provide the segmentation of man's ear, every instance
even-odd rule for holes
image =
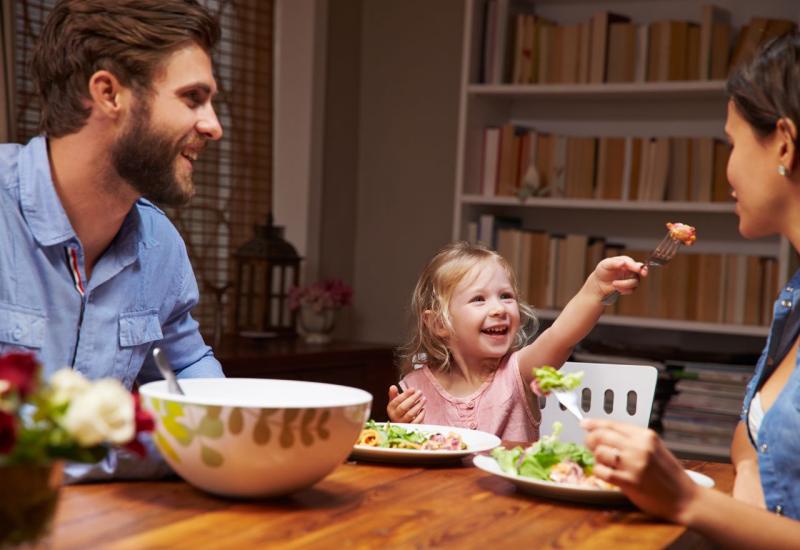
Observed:
[[[425,310],[423,313],[423,321],[429,329],[437,336],[441,338],[446,338],[451,334],[445,325],[442,323],[440,318],[431,310]]]
[[[88,89],[93,103],[93,109],[97,109],[101,113],[110,118],[118,119],[124,107],[125,99],[127,95],[127,90],[112,73],[106,70],[99,70],[90,77]]]
[[[790,173],[797,168],[796,148],[797,132],[797,128],[794,122],[789,118],[785,117],[778,120],[776,124],[776,134],[778,141],[780,158],[779,159],[780,164]]]

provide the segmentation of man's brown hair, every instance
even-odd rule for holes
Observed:
[[[185,46],[196,44],[210,53],[219,40],[220,30],[217,20],[195,0],[59,0],[52,10],[40,34],[32,59],[32,71],[41,103],[40,131],[50,137],[60,137],[77,131],[84,126],[90,114],[88,85],[91,75],[100,70],[108,70],[124,85],[140,93],[149,91],[154,77],[168,55]]]

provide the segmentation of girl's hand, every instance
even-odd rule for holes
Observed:
[[[604,259],[598,263],[593,273],[600,295],[604,297],[615,290],[624,295],[631,294],[637,288],[639,281],[639,276],[647,276],[647,270],[642,262],[638,262],[627,256],[618,256]]]
[[[654,431],[627,424],[599,419],[584,419],[580,424],[587,432],[586,445],[594,453],[596,461],[593,473],[602,479],[619,487],[635,505],[647,513],[672,521],[685,524],[687,516],[701,489],[688,476],[679,462],[666,448]]]
[[[390,421],[397,423],[421,423],[424,418],[424,407],[426,400],[418,389],[410,389],[400,394],[397,386],[391,385],[389,389],[389,402],[387,406],[387,411]]]

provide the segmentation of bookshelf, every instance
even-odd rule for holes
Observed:
[[[609,311],[599,323],[621,331],[630,328],[686,333],[701,337],[708,335],[734,338],[751,337],[755,346],[763,344],[773,295],[795,268],[794,254],[788,243],[777,237],[748,241],[739,236],[734,204],[719,195],[709,200],[645,200],[644,196],[613,199],[561,196],[544,197],[485,192],[485,129],[511,125],[543,135],[595,138],[593,162],[598,163],[598,143],[601,138],[687,139],[723,140],[726,103],[723,78],[707,79],[578,83],[554,82],[539,75],[546,83],[515,83],[515,14],[531,14],[559,26],[575,28],[587,22],[590,28],[595,13],[607,11],[626,15],[635,26],[652,29],[662,21],[687,21],[699,33],[704,21],[703,3],[685,0],[545,0],[535,1],[493,0],[496,5],[488,7],[487,0],[466,0],[456,164],[453,239],[475,238],[481,227],[481,216],[513,221],[520,232],[546,232],[552,236],[581,235],[605,239],[639,259],[664,236],[666,221],[681,221],[698,227],[698,244],[679,253],[701,263],[708,257],[725,264],[727,257],[737,255],[756,258],[773,270],[761,277],[770,281],[748,291],[760,294],[761,313],[749,318],[724,313],[726,295],[719,295],[720,313],[716,318],[667,318],[642,312]],[[792,0],[765,0],[757,4],[736,0],[713,2],[729,14],[731,53],[735,50],[738,31],[754,17],[799,20],[800,5]],[[491,78],[487,53],[484,35],[487,17],[497,17],[497,4],[508,5],[507,57],[512,57],[499,77]],[[544,320],[556,317],[558,306],[532,303]],[[723,169],[713,174],[727,188]],[[517,170],[517,186],[523,178],[524,167]],[[640,63],[649,71],[646,57]]]
[[[777,237],[746,241],[738,234],[738,220],[724,174],[727,151],[718,152],[716,140],[724,140],[726,55],[736,58],[739,41],[746,45],[752,21],[798,22],[800,6],[795,0],[719,0],[712,3],[722,10],[704,9],[705,2],[682,0],[538,0],[466,0],[456,160],[453,238],[483,240],[491,233],[493,246],[517,258],[519,265],[535,272],[534,257],[553,264],[555,240],[558,257],[577,258],[558,247],[571,238],[590,249],[592,237],[601,239],[605,248],[616,246],[640,260],[664,236],[666,221],[680,221],[698,227],[698,243],[681,250],[675,261],[686,263],[691,277],[707,280],[687,301],[677,318],[663,299],[676,301],[674,287],[655,285],[678,272],[677,262],[653,271],[634,296],[620,298],[615,308],[609,308],[589,338],[595,342],[579,352],[591,355],[605,348],[621,362],[632,355],[655,361],[661,368],[652,426],[663,430],[668,446],[681,456],[727,459],[730,433],[739,411],[720,411],[744,385],[714,378],[716,371],[740,370],[746,377],[764,341],[775,295],[799,263],[789,243]],[[625,82],[608,82],[608,58],[600,82],[592,64],[598,44],[591,44],[597,13],[605,11],[628,16],[636,46],[635,63]],[[520,276],[525,296],[545,323],[559,315],[558,293],[549,287],[573,275],[561,266]],[[668,143],[669,155],[657,172],[666,187],[643,193],[641,172],[634,188],[633,150],[646,147],[644,137],[651,143]],[[624,143],[623,183],[617,195],[598,191],[601,141]],[[511,60],[506,66],[483,38],[487,19],[508,9],[510,25],[506,32]],[[664,49],[664,28],[686,35],[686,59],[708,57],[704,75],[703,62],[686,62],[684,80],[673,74],[673,46]],[[515,182],[509,186],[501,141],[511,135],[519,142]],[[550,196],[517,193],[529,181],[524,162],[535,166],[539,182],[550,177]],[[594,165],[590,186],[570,193],[569,170]],[[712,377],[706,385],[688,381],[676,383],[675,372],[693,369]],[[559,60],[543,62],[525,45],[530,28],[537,29],[533,42]],[[540,163],[542,136],[556,136],[555,157]],[[589,137],[594,156],[571,156],[573,137],[578,151],[582,140]],[[685,157],[704,159],[706,168],[685,170]],[[632,309],[629,304],[648,293],[647,309]],[[659,44],[660,65],[647,55],[653,43]],[[678,193],[671,187],[684,176],[692,182]],[[547,279],[548,292],[534,294],[535,282]],[[760,312],[744,313],[745,304],[758,301]],[[565,59],[564,51],[577,52],[577,61]],[[577,262],[593,266],[589,253]],[[702,310],[718,308],[711,320]],[[497,158],[486,160],[497,142]],[[564,168],[560,176],[552,168],[554,162]],[[553,31],[561,47],[552,49]],[[698,180],[710,188],[698,193]],[[721,56],[719,42],[728,47]]]

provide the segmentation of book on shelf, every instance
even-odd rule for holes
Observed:
[[[699,380],[685,379],[679,379],[674,386],[675,391],[679,392],[700,393],[730,397],[734,397],[742,400],[745,394],[746,384],[742,382],[712,382]]]
[[[716,435],[731,438],[734,431],[740,419],[738,415],[707,413],[700,414],[691,410],[684,410],[674,407],[665,410],[661,416],[661,422],[664,429],[676,432]]]
[[[539,132],[534,128],[507,123],[499,127],[490,126],[483,129],[479,191],[484,196],[515,196],[534,170],[541,187],[549,189],[552,197],[613,200],[719,202],[732,200],[726,174],[729,146],[711,137],[657,137],[574,136]]]
[[[730,452],[730,447],[732,439],[732,434],[727,436],[719,434],[688,432],[669,429],[665,428],[662,433],[662,437],[669,448],[673,444],[686,444],[696,446],[699,452],[706,452],[710,454],[718,454],[721,456],[728,456]]]
[[[642,279],[636,291],[621,298],[606,312],[625,316],[694,321],[715,324],[769,325],[771,306],[778,292],[778,259],[747,255],[687,252],[678,255],[668,264],[650,272],[649,276]],[[627,248],[623,245],[607,243],[603,237],[576,233],[553,235],[536,228],[523,228],[521,219],[496,217],[490,214],[483,214],[475,222],[478,241],[498,250],[512,265],[521,284],[522,293],[538,307],[563,307],[580,288],[587,276],[602,258],[625,254],[641,262],[649,255],[650,249]]]
[[[628,22],[615,22],[608,25],[608,54],[606,74],[606,82],[612,83],[625,82],[633,82],[636,74],[636,47],[638,39],[638,25]]]
[[[728,60],[728,53],[730,49],[731,16],[728,10],[712,4],[702,5],[702,16],[700,28],[699,61],[699,79],[704,80],[724,78],[724,73],[719,75],[719,67],[727,68]],[[720,62],[719,57],[724,55],[724,61]],[[717,74],[715,71],[712,67],[717,67]],[[724,39],[721,33],[725,33]]]
[[[605,11],[601,11],[594,14],[591,20],[592,24],[591,31],[591,49],[589,79],[590,83],[599,83],[606,82],[606,74],[608,61],[609,41],[609,26],[614,23],[629,22],[630,18],[626,15]]]
[[[481,160],[481,182],[480,189],[483,196],[491,197],[495,195],[499,162],[500,136],[501,128],[493,127],[486,127],[483,132]]]
[[[734,42],[730,11],[712,4],[701,5],[698,15],[699,21],[675,19],[648,22],[634,21],[626,14],[600,10],[582,21],[560,22],[550,20],[536,14],[533,3],[508,0],[486,0],[482,14],[482,29],[478,77],[481,82],[489,84],[511,83],[515,84],[546,83],[578,84],[583,83],[724,79],[733,67],[752,56],[760,45],[795,28],[796,23],[788,19],[754,16],[739,31]]]

